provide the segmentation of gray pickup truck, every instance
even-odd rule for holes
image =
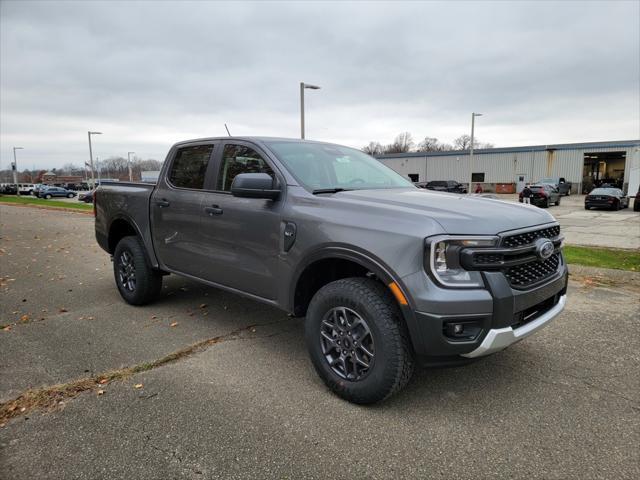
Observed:
[[[560,313],[565,305],[568,273],[563,258],[561,229],[548,212],[490,199],[435,192],[419,188],[363,152],[334,144],[278,138],[229,137],[185,141],[171,147],[156,185],[128,183],[102,184],[95,193],[95,227],[98,244],[113,257],[115,282],[125,302],[143,306],[160,295],[163,275],[173,273],[272,305],[298,317],[305,317],[305,338],[313,366],[329,388],[344,399],[365,404],[382,400],[405,386],[416,365],[460,364],[497,352],[541,329]]]

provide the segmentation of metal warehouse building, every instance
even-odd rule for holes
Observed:
[[[474,150],[472,163],[473,167],[472,183],[479,183],[485,191],[493,191],[497,188],[503,191],[520,191],[526,183],[532,183],[544,177],[563,177],[572,184],[572,194],[585,191],[604,182],[615,183],[632,194],[636,192],[640,183],[640,139],[639,140],[613,141],[483,149]],[[414,182],[423,182],[437,180],[454,180],[465,184],[469,182],[470,155],[468,151],[422,152],[380,155],[376,157],[383,163]]]

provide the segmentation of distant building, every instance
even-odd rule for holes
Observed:
[[[57,175],[53,172],[47,171],[42,176],[42,184],[61,186],[59,185],[80,184],[84,182],[84,178],[81,176],[67,176]]]
[[[525,183],[532,183],[546,177],[562,177],[572,183],[572,194],[585,191],[604,182],[616,184],[630,193],[636,193],[640,182],[640,140],[629,140],[514,147],[482,149],[474,150],[472,169],[473,191],[478,183],[484,191],[507,190],[521,190]],[[431,152],[417,152],[380,155],[376,157],[383,163],[414,182],[423,182],[437,180],[454,180],[468,185],[470,172],[469,150],[461,151]]]

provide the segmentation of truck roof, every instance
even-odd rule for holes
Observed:
[[[185,140],[176,143],[173,145],[179,145],[197,142],[229,140],[240,140],[258,142],[271,142],[275,141],[282,142],[311,143],[329,143],[331,142],[326,142],[295,138],[277,137],[261,136],[218,136],[214,137],[208,137]]]

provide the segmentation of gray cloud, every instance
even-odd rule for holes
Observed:
[[[105,132],[95,143],[99,156],[122,155],[133,149],[142,157],[162,158],[172,142],[192,137],[225,134],[223,123],[228,122],[234,134],[298,136],[298,81],[318,83],[323,89],[307,94],[308,137],[361,146],[373,139],[388,143],[399,131],[410,130],[416,138],[428,135],[449,141],[468,130],[471,110],[485,112],[478,125],[478,136],[499,146],[631,138],[640,137],[640,8],[638,2],[368,2],[245,2],[61,2],[3,1],[0,5],[0,137],[2,166],[7,167],[13,144],[23,146],[21,167],[52,167],[68,161],[81,164],[87,156],[86,131],[91,128]]]

